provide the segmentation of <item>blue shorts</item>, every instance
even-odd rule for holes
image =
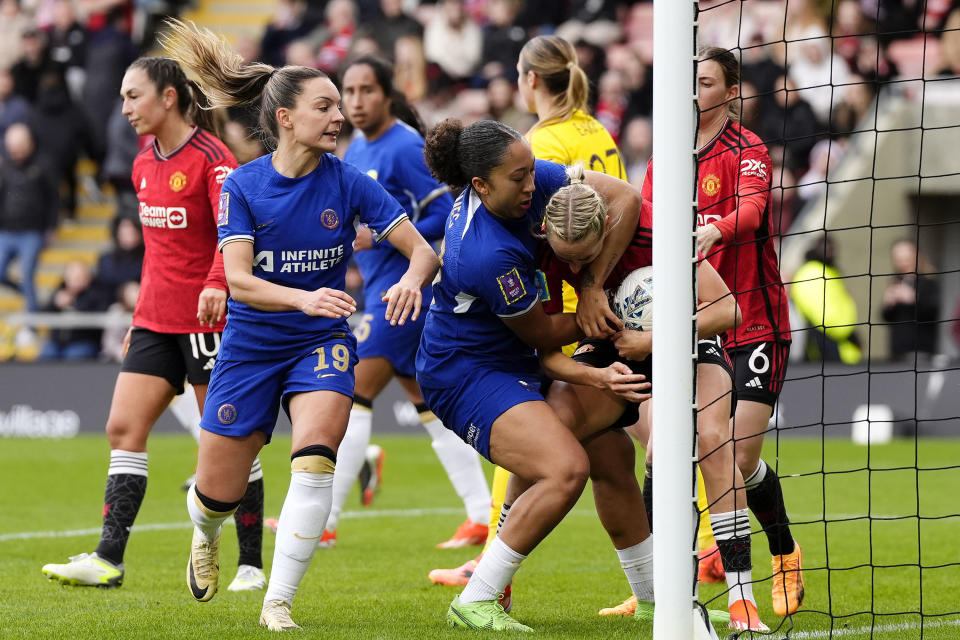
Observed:
[[[412,323],[408,318],[404,325],[392,325],[384,318],[387,305],[377,299],[368,299],[360,322],[353,331],[358,343],[357,352],[359,359],[381,357],[389,361],[397,376],[411,378],[415,377],[415,359],[424,325],[429,301],[425,301],[418,319]]]
[[[438,389],[421,386],[421,392],[428,407],[444,424],[485,458],[490,461],[490,435],[494,421],[511,408],[521,403],[533,401],[544,401],[543,386],[546,380],[537,374],[520,374],[487,370],[479,370],[460,380],[456,386]]]
[[[258,430],[266,433],[268,443],[275,427],[280,406],[289,415],[289,397],[297,393],[324,390],[336,391],[352,399],[354,390],[354,369],[357,359],[350,340],[330,340],[309,353],[282,360],[256,361],[235,361],[217,360],[212,373],[200,426],[205,430],[225,436],[244,437]]]

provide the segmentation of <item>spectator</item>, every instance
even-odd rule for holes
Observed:
[[[526,31],[515,23],[520,7],[520,0],[491,0],[488,6],[489,23],[484,30],[482,52],[482,65],[481,74],[484,78],[491,79],[504,76],[511,82],[517,82],[516,64],[520,51],[527,39]]]
[[[86,76],[85,67],[87,32],[77,20],[73,2],[69,0],[55,0],[52,9],[52,22],[46,31],[51,59],[63,68],[70,95],[74,102],[79,102],[82,97],[83,84]]]
[[[341,65],[346,58],[355,33],[357,21],[357,6],[353,0],[331,0],[325,9],[325,26],[320,30],[319,47],[317,58],[317,67],[329,74],[338,71]]]
[[[939,72],[943,75],[956,76],[960,75],[960,4],[956,3],[946,17],[942,27],[944,31],[941,37],[941,53],[942,59]]]
[[[37,311],[38,305],[34,281],[37,258],[43,246],[45,234],[53,230],[56,224],[58,207],[56,186],[49,177],[49,171],[41,165],[35,152],[34,138],[26,124],[16,123],[8,128],[4,136],[6,160],[0,163],[0,193],[2,197],[0,204],[0,275],[4,274],[13,256],[18,256],[21,275],[21,287],[28,311]]]
[[[306,16],[307,4],[304,0],[277,0],[273,15],[263,34],[260,44],[260,56],[262,61],[273,66],[280,67],[285,63],[287,46],[296,40],[306,37],[316,25]]]
[[[21,56],[21,36],[30,27],[31,23],[27,15],[21,11],[19,0],[0,0],[0,69],[8,69],[14,65]]]
[[[105,299],[98,287],[94,286],[93,272],[85,262],[73,261],[66,265],[62,283],[54,293],[45,311],[53,313],[59,313],[75,311],[82,312],[105,311],[109,304],[109,299]],[[50,336],[40,355],[40,359],[51,360],[58,359],[69,360],[94,359],[99,354],[102,335],[102,328],[59,328],[51,331]]]
[[[827,237],[822,242],[817,240],[806,254],[806,262],[795,272],[790,289],[790,294],[796,308],[810,329],[807,333],[805,355],[806,361],[838,361],[848,364],[857,364],[862,358],[860,342],[855,330],[858,316],[856,303],[846,286],[843,277],[835,265],[836,247],[831,238]]]
[[[628,101],[628,97],[625,87],[624,79],[621,73],[612,69],[604,73],[600,78],[598,86],[598,97],[595,117],[610,133],[615,143],[619,146],[621,129]]]
[[[54,67],[62,73],[61,69],[51,62],[47,49],[44,34],[36,29],[30,28],[23,33],[21,40],[22,54],[19,60],[10,70],[14,80],[15,92],[25,98],[33,105],[36,101],[40,75]]]
[[[936,323],[940,315],[941,297],[939,284],[934,276],[934,267],[919,250],[912,239],[902,239],[894,243],[891,249],[891,261],[895,274],[884,290],[882,302],[882,317],[890,326],[890,357],[894,360],[909,360],[919,354],[930,356],[937,353],[938,332]]]
[[[641,188],[645,177],[647,168],[652,152],[652,124],[650,119],[645,117],[636,117],[627,122],[623,130],[622,142],[620,146],[625,161],[628,181],[636,187]]]
[[[284,50],[285,64],[315,68],[317,67],[317,49],[307,37],[292,41],[288,44]]]
[[[486,93],[491,118],[499,121],[518,131],[527,131],[536,121],[534,116],[528,112],[517,107],[516,100],[516,83],[503,76],[492,78],[487,86]]]
[[[800,97],[793,80],[790,76],[781,76],[775,83],[776,90],[773,96],[773,102],[768,104],[763,110],[760,117],[758,133],[768,146],[785,146],[785,165],[794,171],[803,170],[808,166],[810,151],[816,143],[818,135],[824,133],[811,106]]]
[[[131,182],[131,174],[133,163],[140,149],[138,136],[126,117],[122,113],[122,102],[118,99],[107,121],[105,133],[105,156],[100,169],[101,179],[113,185],[119,201],[133,202],[133,210],[137,209],[137,203],[134,186]]]
[[[107,123],[119,100],[121,82],[126,69],[136,56],[136,49],[129,35],[126,11],[121,7],[113,10],[107,15],[108,21],[103,28],[91,34],[87,49],[86,64],[86,77],[83,94],[83,104],[90,124],[93,141],[97,148],[105,148]]]
[[[255,134],[249,135],[247,127],[241,122],[236,120],[228,120],[224,126],[223,140],[235,157],[240,165],[245,164],[265,154],[267,151],[261,138]]]
[[[479,27],[465,12],[462,0],[443,0],[438,5],[436,13],[426,27],[424,35],[424,48],[427,61],[437,65],[445,78],[439,78],[439,87],[446,86],[449,82],[458,83],[464,81],[470,77],[479,65],[482,52],[483,36]]]
[[[14,92],[14,82],[13,77],[8,69],[0,67],[0,137],[4,134],[9,126],[18,122],[29,122],[31,111],[30,104],[21,96]]]
[[[395,54],[395,45],[398,39],[404,36],[415,36],[419,39],[423,39],[423,27],[414,19],[403,12],[403,0],[380,0],[380,8],[383,16],[373,24],[370,32],[376,40],[383,55],[388,58],[393,58]]]
[[[112,230],[114,246],[112,250],[102,254],[99,258],[96,269],[97,277],[96,283],[107,300],[116,299],[119,289],[129,281],[139,282],[141,277],[144,249],[144,243],[139,219],[120,215],[113,219]]]
[[[116,326],[110,326],[104,329],[101,342],[101,354],[102,358],[111,362],[121,362],[124,354],[124,345],[129,326],[129,319],[134,312],[139,294],[140,286],[138,282],[131,281],[123,284],[120,289],[117,301],[111,304],[107,309],[107,313],[117,318]],[[122,319],[127,319],[126,325],[122,324]]]
[[[101,159],[101,153],[92,136],[90,123],[83,111],[75,106],[70,97],[62,74],[49,70],[40,77],[33,121],[37,137],[37,145],[45,166],[51,169],[56,185],[67,184],[60,207],[68,217],[73,217],[76,201],[76,181],[75,166],[81,152],[85,152],[88,157],[97,160]]]
[[[418,104],[427,94],[427,82],[426,63],[422,39],[413,35],[408,35],[398,38],[395,44],[395,62],[394,85],[406,98],[410,104]],[[361,51],[361,47],[357,47],[356,52]]]

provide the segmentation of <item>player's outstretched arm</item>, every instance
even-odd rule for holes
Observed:
[[[742,320],[741,312],[735,298],[725,283],[710,263],[704,259],[700,261],[697,274],[699,306],[697,315],[698,331],[699,338],[708,338],[738,326]]]
[[[574,314],[566,314],[562,313],[546,314],[541,303],[537,302],[529,311],[518,316],[506,317],[501,317],[502,321],[519,337],[527,344],[542,353],[558,350],[563,346],[579,340],[582,336],[576,322]]]
[[[253,275],[253,242],[239,240],[222,245],[226,275],[232,299],[263,311],[300,311],[308,315],[334,318],[349,317],[356,309],[356,302],[349,294],[335,289],[321,288],[313,291],[309,291],[278,285]]]
[[[406,257],[410,260],[410,265],[400,280],[389,289],[382,299],[387,305],[385,317],[391,325],[404,324],[407,319],[416,320],[419,316],[422,304],[422,289],[432,281],[440,266],[439,259],[434,251],[409,220],[404,220],[395,226],[388,234],[391,244]]]
[[[600,368],[585,365],[576,361],[559,351],[554,351],[540,356],[541,367],[549,378],[574,384],[592,387],[608,391],[626,400],[633,402],[641,402],[651,397],[647,391],[651,385],[643,374],[634,374],[627,365],[616,361],[609,366]]]

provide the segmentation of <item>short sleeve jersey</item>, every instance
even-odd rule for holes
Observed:
[[[389,194],[398,201],[423,237],[431,243],[443,237],[444,222],[451,209],[453,200],[446,188],[438,183],[429,173],[423,155],[424,140],[417,131],[404,123],[399,121],[374,141],[368,141],[361,135],[352,142],[343,159],[379,182]],[[356,253],[354,259],[364,277],[364,293],[368,300],[373,296],[378,302],[388,288],[400,278],[409,266],[409,260],[386,241],[367,250]],[[424,300],[430,300],[430,289],[424,289]]]
[[[606,290],[615,289],[632,271],[652,264],[652,206],[649,201],[643,200],[636,230],[632,240],[611,272],[604,284]],[[558,313],[562,311],[563,302],[559,294],[563,281],[570,283],[579,295],[581,273],[573,273],[567,263],[557,258],[546,243],[541,252],[539,263],[541,284],[540,289],[541,299],[546,313]]]
[[[588,114],[577,109],[567,120],[550,123],[532,130],[527,136],[536,158],[554,161],[566,165],[572,165],[580,161],[586,169],[603,173],[626,181],[626,173],[622,157],[613,138],[600,122]]]
[[[217,238],[216,215],[222,183],[237,166],[236,160],[223,143],[207,132],[197,128],[180,147],[166,155],[161,154],[155,142],[145,148],[135,159],[132,172],[132,181],[137,194],[145,248],[140,294],[134,314],[133,325],[161,333],[189,333],[222,331],[223,323],[213,327],[202,327],[197,319],[198,296],[205,287],[227,288],[221,260],[217,259]]]
[[[501,319],[524,315],[539,302],[536,258],[541,242],[530,232],[540,226],[546,205],[552,195],[567,183],[565,166],[538,160],[535,169],[535,188],[530,209],[522,219],[506,220],[489,212],[472,189],[467,189],[456,201],[447,221],[439,282],[434,284],[434,300],[428,312],[416,362],[418,380],[426,387],[441,388],[452,386],[480,368],[521,373],[536,373],[540,368],[532,348],[522,341]]]
[[[786,293],[781,281],[773,231],[772,212],[768,195],[771,187],[771,162],[767,149],[759,137],[733,120],[728,120],[716,137],[701,148],[698,154],[698,226],[704,226],[737,214],[738,194],[764,193],[768,197],[757,229],[737,231],[731,241],[716,243],[706,257],[736,297],[743,319],[739,326],[725,335],[724,344],[729,347],[763,341],[789,342],[791,337]],[[648,166],[642,190],[644,200],[651,199],[653,194],[653,161]]]
[[[400,205],[373,179],[331,155],[323,155],[313,172],[298,178],[287,178],[272,167],[272,155],[263,156],[241,167],[226,180],[219,201],[217,217],[220,249],[230,242],[244,241],[253,243],[253,275],[279,285],[310,291],[324,287],[343,290],[357,221],[368,225],[382,239],[407,217]],[[278,359],[311,352],[316,345],[330,338],[350,334],[346,320],[309,316],[299,311],[265,312],[231,298],[219,357],[229,361]]]

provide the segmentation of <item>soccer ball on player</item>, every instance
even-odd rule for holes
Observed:
[[[611,296],[611,305],[614,312],[624,323],[625,327],[632,330],[647,331],[652,330],[653,314],[652,298],[653,294],[653,266],[646,266],[633,271],[626,276],[617,289]]]

